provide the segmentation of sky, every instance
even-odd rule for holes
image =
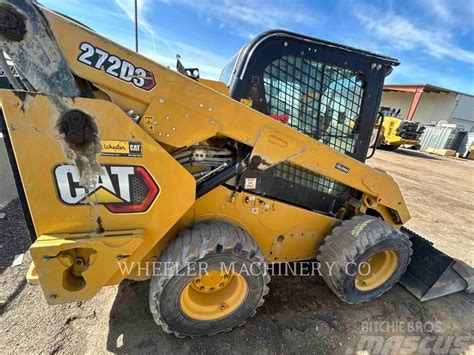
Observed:
[[[202,77],[217,79],[227,60],[255,36],[266,30],[279,28],[391,56],[397,58],[401,63],[386,80],[386,83],[396,84],[427,83],[474,95],[474,0],[290,0],[138,0],[139,36],[139,49],[141,53],[165,65],[176,68],[176,54],[180,54],[184,67],[198,67]],[[45,6],[74,18],[109,38],[130,48],[134,49],[134,0],[38,0]]]

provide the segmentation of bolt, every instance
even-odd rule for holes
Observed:
[[[208,109],[211,113],[212,109],[210,106]]]
[[[58,297],[57,294],[54,293],[50,295],[51,300],[52,299],[56,299]]]
[[[202,285],[200,288],[201,291],[204,291],[205,289],[204,285],[203,287]]]
[[[221,283],[220,286],[221,288],[224,287],[224,283]]]
[[[44,261],[48,261],[52,258],[49,256],[43,256],[42,259]]]
[[[223,311],[226,309],[226,305],[225,304],[221,304],[220,306],[220,310]]]
[[[195,283],[198,284],[200,283],[200,279],[196,279]]]
[[[215,289],[211,287],[210,290],[210,292],[214,292],[215,290]]]
[[[227,275],[226,273],[224,276],[224,280],[225,278],[227,280],[229,277],[228,273]]]
[[[164,99],[162,98],[160,98],[159,101],[160,103],[164,103]]]
[[[172,130],[175,131],[176,129],[176,127],[172,127]]]
[[[165,117],[166,120],[170,120],[170,117],[168,116]]]

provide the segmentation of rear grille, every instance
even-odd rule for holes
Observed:
[[[347,188],[345,185],[340,184],[329,178],[317,174],[307,169],[302,168],[294,164],[287,162],[279,164],[274,168],[274,176],[281,178],[307,188],[331,195],[337,195],[344,192]]]
[[[148,187],[146,185],[143,180],[136,175],[132,175],[131,177],[130,175],[131,191],[131,203],[134,204],[140,204],[144,199],[148,193],[149,191]]]

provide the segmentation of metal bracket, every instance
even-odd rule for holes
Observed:
[[[32,283],[37,283],[39,278],[42,289],[49,304],[55,304],[78,301],[92,298],[109,280],[117,271],[122,271],[125,278],[124,268],[120,268],[120,263],[126,263],[143,241],[144,230],[124,230],[106,232],[100,234],[96,233],[65,234],[55,235],[41,235],[30,248],[34,266],[28,273]],[[78,260],[83,260],[83,265],[79,268],[73,264]]]

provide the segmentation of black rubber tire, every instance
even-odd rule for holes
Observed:
[[[320,271],[325,282],[342,301],[352,304],[370,301],[380,296],[391,288],[405,272],[410,262],[412,253],[412,243],[406,235],[381,219],[366,215],[364,216],[357,216],[345,221],[340,225],[334,228],[331,234],[325,238],[323,245],[320,247],[317,259],[320,263]],[[394,272],[385,282],[375,289],[367,291],[362,291],[355,287],[355,275],[360,264],[383,250],[392,250],[398,255],[398,264]]]
[[[150,309],[156,323],[162,326],[165,332],[174,334],[179,337],[191,336],[189,337],[211,336],[223,332],[229,331],[234,327],[242,324],[256,313],[256,308],[264,304],[264,297],[270,291],[267,285],[270,280],[270,275],[265,271],[264,257],[258,246],[246,232],[240,228],[225,222],[211,221],[204,223],[198,223],[191,228],[183,230],[167,247],[160,258],[160,262],[177,262],[178,266],[164,275],[155,275],[151,277],[149,299]],[[210,265],[210,269],[222,262],[235,262],[236,268],[245,264],[248,269],[251,264],[261,268],[260,275],[243,275],[248,285],[248,293],[241,306],[232,313],[224,317],[210,321],[201,321],[189,318],[181,310],[179,304],[179,297],[184,286],[191,280],[192,276],[178,275],[187,269],[188,262],[206,262]]]
[[[380,144],[380,149],[388,151],[394,151],[396,150],[401,146],[397,145],[390,145]]]

